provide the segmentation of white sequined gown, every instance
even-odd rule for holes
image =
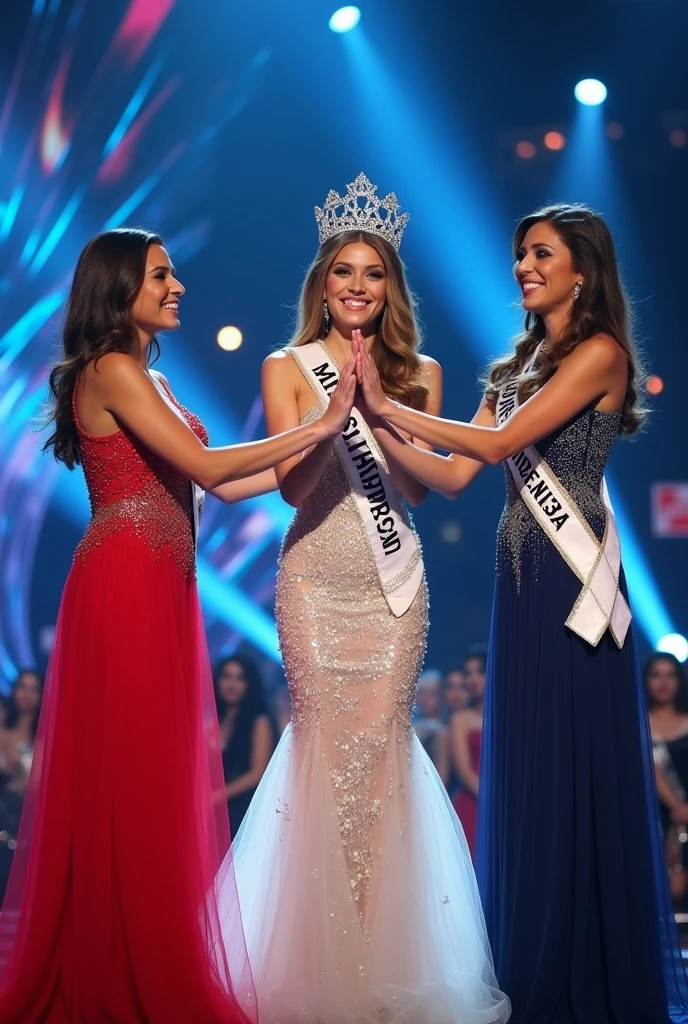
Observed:
[[[283,544],[277,585],[277,624],[293,706],[292,723],[284,733],[234,843],[234,863],[261,1024],[486,1024],[507,1021],[510,1004],[497,987],[470,857],[462,830],[438,776],[411,727],[411,715],[427,632],[427,593],[424,583],[409,610],[398,619],[389,610],[344,469],[333,450],[320,482],[296,514]],[[301,420],[315,419],[321,412],[314,406]]]

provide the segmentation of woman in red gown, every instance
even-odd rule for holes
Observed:
[[[195,578],[194,505],[197,484],[229,502],[273,487],[272,465],[343,429],[354,395],[353,363],[323,419],[266,440],[240,446],[210,449],[202,422],[176,402],[164,378],[148,367],[156,331],[177,328],[181,288],[159,236],[131,228],[100,234],[86,246],[77,264],[64,329],[64,357],[51,373],[54,431],[46,446],[70,468],[82,463],[94,515],[75,555],[60,608],[28,792],[8,892],[0,916],[0,1020],[5,1024],[243,1024],[258,1018],[238,905],[225,944],[220,940],[213,884],[218,866],[228,850],[229,833],[213,695]]]

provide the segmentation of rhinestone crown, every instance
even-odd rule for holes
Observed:
[[[385,238],[398,252],[402,235],[409,218],[409,213],[398,214],[399,204],[395,193],[390,193],[382,200],[376,195],[376,188],[362,172],[354,182],[348,185],[346,195],[342,197],[332,189],[326,198],[323,208],[315,207],[315,216],[318,224],[320,245],[330,237],[342,231],[355,230],[371,232]]]

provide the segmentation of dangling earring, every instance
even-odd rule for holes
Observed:
[[[326,299],[323,303],[323,322],[325,334],[326,335],[329,333],[331,318],[327,301]]]
[[[577,300],[581,293],[582,287],[581,282],[576,282],[573,289],[573,301]]]

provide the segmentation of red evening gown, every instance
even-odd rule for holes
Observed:
[[[211,682],[196,583],[190,482],[125,430],[106,436],[88,436],[80,427],[73,407],[93,517],[77,551],[64,591],[49,668],[31,778],[8,890],[0,917],[0,1021],[9,1024],[243,1024],[256,1021],[255,999],[237,901],[230,899],[230,929],[220,941],[214,885],[217,869],[229,846],[229,830]],[[176,405],[196,434],[207,444],[206,431],[196,417]]]

